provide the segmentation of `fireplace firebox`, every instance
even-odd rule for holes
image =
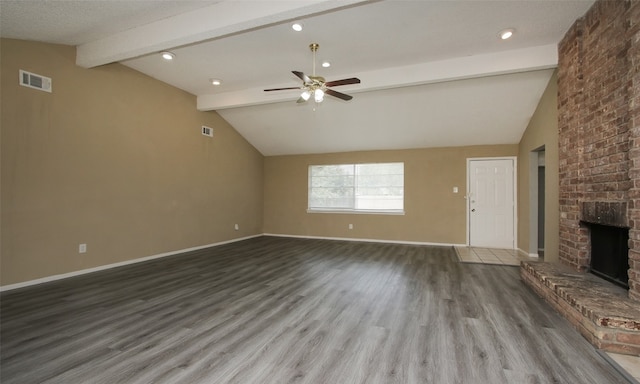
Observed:
[[[628,255],[629,251],[628,243],[629,237],[629,229],[627,228],[606,225],[594,224],[589,224],[589,228],[591,245],[590,272],[596,275],[622,287],[629,289],[629,281],[628,277],[629,261]]]

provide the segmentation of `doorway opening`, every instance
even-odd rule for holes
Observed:
[[[528,250],[529,256],[544,258],[545,244],[545,196],[546,192],[545,179],[545,147],[541,146],[530,153],[529,160],[529,215],[530,219],[529,236],[529,248]]]

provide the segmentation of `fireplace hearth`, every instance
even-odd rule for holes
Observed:
[[[635,301],[627,297],[627,291],[590,273],[576,271],[567,266],[551,263],[526,261],[521,264],[520,273],[523,281],[542,297],[571,323],[579,332],[597,348],[610,352],[640,356],[640,308]]]

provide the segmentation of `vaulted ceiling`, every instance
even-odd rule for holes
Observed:
[[[197,96],[197,109],[215,110],[264,155],[272,155],[446,146],[518,143],[557,64],[557,44],[571,25],[591,7],[593,0],[430,1],[426,0],[399,1],[325,0],[297,1],[276,0],[184,1],[158,0],[112,1],[48,0],[28,1],[0,0],[0,36],[78,46],[76,64],[87,68],[118,62]],[[309,43],[319,43],[316,73],[330,80],[358,77],[362,83],[335,88],[355,97],[349,102],[327,96],[324,102],[298,104],[299,89],[264,93],[265,88],[298,87],[302,82],[291,70],[312,74],[314,62]],[[500,40],[499,31],[509,28],[516,30],[512,39]],[[170,50],[176,58],[165,62],[158,53]],[[297,33],[290,26],[297,21],[303,30]],[[222,85],[213,86],[210,79],[221,79]],[[321,68],[320,61],[330,61],[331,67]]]

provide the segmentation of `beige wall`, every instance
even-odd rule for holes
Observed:
[[[313,155],[279,156],[265,158],[264,217],[264,232],[274,234],[422,242],[452,244],[466,244],[466,213],[464,196],[466,192],[466,159],[472,157],[517,156],[517,145],[496,146],[484,146],[361,152]],[[307,213],[308,166],[319,164],[363,163],[368,162],[405,162],[405,215]],[[453,186],[459,187],[459,194],[452,193]],[[353,224],[354,228],[350,231],[347,224]]]
[[[552,77],[522,138],[518,150],[518,210],[519,223],[518,232],[518,243],[520,249],[530,253],[530,243],[529,239],[532,221],[529,202],[530,198],[530,156],[531,152],[543,146],[545,147],[545,228],[544,261],[554,262],[558,260],[559,234],[559,190],[558,157],[557,70]]]
[[[480,146],[270,157],[264,158],[215,112],[197,112],[194,96],[115,63],[88,70],[76,66],[74,47],[1,39],[1,224],[0,285],[6,285],[262,233],[453,244],[466,244],[466,158],[475,157],[518,156],[519,223],[518,247],[529,249],[528,167],[530,151],[545,144],[547,165],[546,260],[557,258],[558,207],[556,77],[552,79],[519,145]],[[405,162],[405,215],[307,213],[307,172],[310,164]],[[53,78],[52,94],[18,86],[19,68]],[[213,140],[200,134],[201,124],[215,128]],[[88,253],[78,254],[78,244],[87,243]],[[460,193],[451,192],[456,185]],[[238,222],[240,231],[232,229]]]
[[[75,66],[75,49],[71,47],[2,39],[1,44],[1,227],[0,284],[5,285],[262,233],[263,157],[214,112],[197,112],[194,96],[118,64],[86,69]],[[42,92],[17,85],[19,68],[53,78],[53,93]],[[202,136],[199,129],[203,124],[214,128],[214,139]],[[78,254],[79,243],[87,243],[87,254]],[[241,226],[239,232],[233,229],[235,222]]]

